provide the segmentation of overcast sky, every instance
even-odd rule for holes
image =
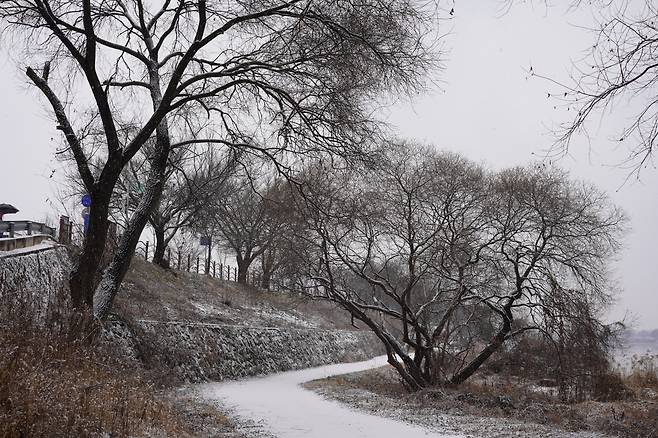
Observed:
[[[417,139],[443,149],[458,151],[470,158],[494,168],[525,164],[537,159],[552,141],[548,128],[552,123],[567,121],[572,113],[564,108],[553,109],[555,104],[546,94],[557,89],[541,79],[528,77],[529,67],[545,75],[566,79],[572,60],[578,59],[593,40],[593,35],[582,28],[593,23],[588,11],[567,14],[560,8],[548,9],[520,5],[501,17],[498,1],[456,2],[454,19],[443,27],[450,33],[445,42],[450,52],[446,57],[445,70],[436,78],[442,81],[441,86],[408,102],[397,103],[390,111],[387,119],[397,126],[400,137]],[[607,192],[630,216],[632,230],[615,266],[615,274],[622,291],[609,319],[620,319],[628,313],[636,328],[643,329],[658,328],[658,265],[656,254],[658,246],[658,169],[646,169],[640,179],[624,183],[629,171],[611,166],[625,158],[625,151],[609,139],[625,123],[623,101],[616,110],[605,116],[592,132],[591,149],[586,138],[578,138],[571,147],[569,156],[556,163],[570,170],[573,176],[592,182]],[[0,58],[0,170],[0,202],[10,202],[22,210],[15,218],[41,220],[59,207],[55,201],[56,181],[61,172],[54,157],[57,133],[41,101],[36,100],[36,93],[28,87],[22,74],[3,53]]]

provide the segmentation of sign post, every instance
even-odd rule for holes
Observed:
[[[81,204],[85,207],[82,212],[83,224],[83,232],[85,237],[87,234],[88,227],[89,223],[89,212],[90,212],[89,208],[91,205],[91,198],[89,194],[85,194],[81,199]]]
[[[205,275],[209,275],[210,271],[211,252],[212,242],[212,237],[210,236],[201,236],[200,241],[200,245],[203,246],[207,246],[208,250],[207,251],[207,256],[205,262]]]

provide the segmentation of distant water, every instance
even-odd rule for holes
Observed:
[[[629,372],[634,359],[643,356],[651,356],[658,368],[658,330],[648,331],[639,331],[629,330],[625,333],[623,346],[614,352],[615,366],[624,372]]]

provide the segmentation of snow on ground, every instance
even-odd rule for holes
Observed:
[[[200,315],[204,317],[209,316],[221,315],[225,311],[221,307],[213,305],[212,303],[194,301],[190,299],[190,304],[198,311]]]
[[[332,365],[282,373],[260,378],[254,378],[240,381],[204,384],[197,387],[203,398],[214,401],[233,412],[237,417],[238,422],[250,424],[251,436],[275,436],[279,438],[365,438],[369,437],[444,438],[460,437],[461,435],[447,434],[434,432],[398,421],[356,411],[300,387],[301,383],[334,375],[360,371],[381,366],[386,363],[386,357],[382,356],[365,362]]]
[[[284,311],[268,306],[259,307],[245,306],[250,310],[254,311],[259,319],[268,320],[274,320],[286,323],[295,326],[300,327],[313,328],[318,326],[315,324],[310,321],[304,319],[293,313],[293,311]]]

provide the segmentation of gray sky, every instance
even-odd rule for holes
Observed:
[[[417,139],[444,149],[459,151],[474,160],[496,168],[528,163],[536,159],[553,142],[547,127],[556,122],[567,121],[573,113],[565,108],[554,109],[555,102],[547,98],[547,93],[557,89],[541,79],[528,77],[527,70],[531,65],[535,71],[552,77],[566,79],[572,60],[579,59],[593,40],[593,35],[575,25],[592,25],[592,19],[586,11],[567,15],[559,8],[548,10],[520,5],[504,16],[499,16],[497,1],[484,2],[456,2],[454,19],[443,28],[452,32],[444,42],[449,50],[445,71],[437,78],[442,81],[441,88],[414,98],[412,102],[396,104],[390,111],[389,120],[397,126],[400,137]],[[586,138],[576,138],[568,156],[559,161],[559,165],[571,170],[573,176],[593,182],[608,193],[630,216],[632,230],[615,266],[616,277],[622,290],[609,318],[620,318],[629,312],[638,329],[658,328],[658,281],[656,255],[658,244],[658,169],[646,169],[639,181],[624,183],[628,171],[612,166],[627,156],[610,138],[625,122],[625,102],[620,102],[617,108],[591,127],[591,149]],[[54,158],[57,133],[43,105],[35,100],[36,93],[28,88],[20,71],[2,54],[0,58],[0,94],[3,103],[0,107],[0,202],[10,202],[22,210],[16,218],[42,219],[60,207],[54,199],[55,181],[61,172]]]

